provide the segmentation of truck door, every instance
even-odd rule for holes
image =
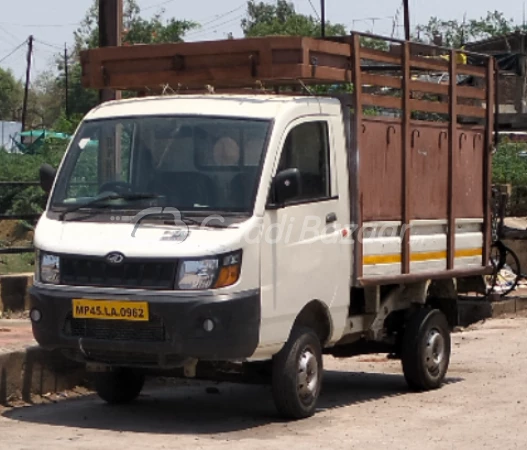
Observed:
[[[294,321],[305,305],[314,300],[320,301],[334,312],[335,306],[344,318],[347,313],[347,303],[336,301],[339,297],[344,298],[349,290],[349,264],[340,264],[346,253],[342,247],[342,231],[346,214],[339,199],[335,153],[330,147],[333,140],[330,120],[310,117],[295,121],[287,128],[282,140],[280,157],[275,174],[286,169],[297,168],[301,176],[301,194],[275,209],[267,207],[264,217],[261,260],[262,300],[262,317],[261,344],[278,344],[286,341]]]

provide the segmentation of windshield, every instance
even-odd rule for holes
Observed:
[[[270,126],[270,121],[206,117],[150,117],[129,118],[88,121],[81,126],[71,146],[58,179],[51,203],[52,210],[76,209],[85,204],[87,208],[105,211],[109,209],[140,210],[145,206],[170,207],[189,212],[202,211],[251,213],[253,209],[267,134]]]

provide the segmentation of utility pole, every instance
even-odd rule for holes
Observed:
[[[27,61],[26,76],[24,94],[23,102],[22,117],[22,132],[24,132],[26,128],[27,112],[28,99],[30,79],[31,69],[31,64],[33,48],[33,41],[34,39],[32,35],[30,35],[28,41]]]
[[[99,47],[117,46],[121,46],[122,26],[122,22],[123,0],[99,0]],[[99,92],[99,97],[100,103],[111,100],[120,99],[120,91],[116,91],[109,89],[104,89]]]
[[[64,51],[64,59],[65,81],[65,113],[67,119],[68,117],[68,120],[70,116],[69,105],[69,79],[68,54],[67,45],[65,42]]]
[[[324,38],[326,37],[326,17],[325,4],[325,0],[321,0],[321,37]]]
[[[122,37],[123,0],[98,0],[99,8],[99,47],[120,46]],[[121,156],[121,149],[122,127],[116,126],[115,128],[106,130],[99,152],[98,171],[99,181],[101,182],[119,179],[120,174]],[[100,103],[113,100],[117,100],[121,98],[121,92],[110,89],[103,89],[99,91],[99,99]]]
[[[405,40],[409,41],[410,39],[410,17],[409,4],[409,0],[403,0],[404,12],[404,22]]]

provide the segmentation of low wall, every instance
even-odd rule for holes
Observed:
[[[27,274],[5,275],[0,276],[0,310],[2,313],[6,311],[22,311],[30,309],[30,301],[29,290],[33,283],[33,273],[25,273]]]
[[[23,400],[30,403],[33,395],[41,396],[50,393],[54,393],[70,389],[80,385],[87,385],[89,381],[85,368],[79,364],[68,360],[58,352],[50,352],[37,347],[30,347],[24,350],[0,354],[0,404],[6,405],[15,400]]]

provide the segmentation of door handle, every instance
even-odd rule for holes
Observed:
[[[333,213],[328,213],[326,216],[326,224],[329,224],[337,221],[337,217],[336,213],[332,212]]]

